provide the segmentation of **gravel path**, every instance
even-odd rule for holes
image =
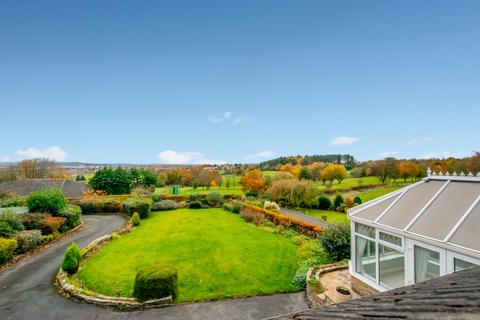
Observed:
[[[281,213],[292,216],[298,219],[308,223],[326,228],[327,228],[331,225],[330,224],[324,221],[305,214],[298,211],[292,210],[294,209],[281,208],[280,211]]]
[[[72,301],[59,296],[56,290],[52,285],[52,278],[60,263],[65,249],[68,244],[74,241],[82,247],[99,237],[112,232],[125,222],[120,216],[84,216],[85,224],[79,232],[66,239],[62,240],[32,258],[19,262],[0,273],[0,319],[42,320],[89,319],[177,319],[260,319],[308,309],[303,292],[298,293],[225,300],[212,302],[185,304],[167,308],[132,312],[121,312],[108,308],[101,308],[93,305]]]

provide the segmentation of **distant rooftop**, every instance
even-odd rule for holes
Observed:
[[[355,220],[362,221],[385,229],[419,237],[435,242],[457,247],[480,253],[480,200],[480,173],[436,173],[428,169],[427,176],[421,181],[374,200],[353,208],[349,210],[349,216]]]

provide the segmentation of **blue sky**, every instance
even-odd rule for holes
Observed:
[[[362,160],[380,158],[386,155],[399,157],[466,156],[479,149],[480,99],[480,1],[168,1],[14,1],[0,2],[0,160],[14,160],[37,156],[45,156],[67,161],[154,163],[255,162],[282,155],[305,154],[350,153]]]

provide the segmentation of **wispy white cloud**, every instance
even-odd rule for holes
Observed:
[[[407,144],[409,145],[407,146],[414,146],[426,143],[431,141],[434,139],[431,137],[422,137],[418,138],[410,139]]]
[[[62,149],[58,146],[51,146],[46,148],[42,149],[32,147],[25,149],[18,149],[15,153],[18,157],[23,159],[28,158],[46,158],[57,161],[62,161],[66,160],[67,156],[67,152]]]
[[[430,152],[428,153],[423,155],[418,158],[422,159],[428,159],[437,158],[437,153],[435,152]]]
[[[243,158],[247,159],[262,158],[271,158],[276,153],[272,150],[262,150],[264,151],[260,151],[254,154],[248,155]]]
[[[238,117],[233,120],[233,124],[242,124],[247,122],[252,119],[249,117]]]
[[[221,123],[231,118],[233,114],[233,113],[229,111],[225,111],[222,116],[210,116],[207,118],[209,122],[216,123]]]
[[[356,142],[359,141],[359,138],[355,137],[341,136],[337,137],[336,137],[329,141],[329,144],[333,146],[347,145],[351,145]]]
[[[398,154],[398,151],[394,150],[389,150],[382,152],[378,154],[379,157],[384,158],[388,157],[392,157]]]
[[[223,164],[227,162],[216,160],[206,158],[202,153],[193,151],[181,152],[177,152],[173,150],[165,150],[158,154],[157,158],[161,164],[170,164],[174,165],[187,164]]]

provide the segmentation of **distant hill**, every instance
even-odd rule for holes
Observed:
[[[262,162],[259,165],[261,170],[275,170],[278,165],[283,165],[289,163],[293,165],[299,164],[304,165],[308,165],[314,162],[320,162],[340,164],[344,165],[349,169],[353,168],[355,164],[356,160],[352,155],[346,154],[327,154],[325,155],[309,155],[299,156],[301,155],[293,156],[285,156]]]

